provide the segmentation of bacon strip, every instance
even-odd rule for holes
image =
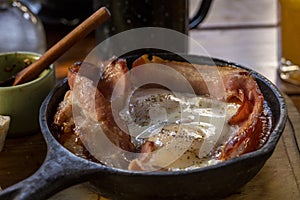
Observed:
[[[219,159],[226,160],[237,156],[254,150],[259,147],[259,139],[261,135],[262,131],[262,126],[259,120],[263,109],[263,103],[264,99],[262,94],[256,82],[251,75],[243,73],[239,73],[238,75],[231,76],[225,81],[227,91],[229,95],[227,100],[229,103],[233,96],[241,100],[241,105],[238,111],[228,122],[231,125],[237,125],[240,127],[237,133],[223,148],[219,157]]]
[[[73,84],[79,84],[75,86],[80,91],[77,97],[83,109],[93,117],[97,118],[97,121],[101,122],[101,126],[103,130],[109,139],[116,145],[127,151],[133,151],[133,146],[130,135],[122,131],[117,125],[115,121],[112,113],[111,102],[111,97],[113,89],[116,83],[128,70],[125,60],[118,60],[112,62],[105,67],[103,71],[99,71],[97,67],[88,63],[77,63],[70,67],[68,75],[68,81],[71,89],[74,89],[75,85]],[[89,79],[88,75],[94,75],[95,73],[99,75],[99,82],[95,83]],[[84,67],[84,70],[81,74],[80,67]],[[81,79],[76,83],[76,78]],[[94,104],[89,101],[95,101]],[[90,106],[95,105],[95,107]]]

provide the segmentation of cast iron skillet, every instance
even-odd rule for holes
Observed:
[[[48,149],[46,158],[40,169],[30,177],[21,182],[6,189],[0,193],[0,200],[7,200],[11,199],[22,200],[30,200],[45,199],[59,191],[72,185],[83,182],[88,181],[103,195],[115,199],[152,199],[217,199],[231,194],[241,187],[254,177],[263,166],[266,161],[272,154],[285,126],[287,115],[286,105],[283,97],[274,85],[263,76],[255,72],[248,69],[256,79],[262,92],[272,111],[274,117],[273,122],[272,132],[266,144],[258,150],[224,162],[219,164],[203,168],[193,170],[176,172],[148,172],[150,173],[129,171],[112,168],[86,160],[76,156],[59,144],[51,130],[51,125],[53,117],[59,102],[62,100],[65,93],[69,88],[66,79],[56,86],[54,90],[47,97],[41,107],[40,112],[40,123],[43,135],[46,141]],[[210,64],[210,58],[206,57],[187,55],[186,57],[194,63],[203,64]],[[217,59],[212,59],[217,65],[226,66],[232,66],[246,68],[236,64]],[[165,59],[174,60],[183,60],[179,57],[171,54],[160,54],[159,56]],[[131,62],[138,56],[130,56],[127,61]]]

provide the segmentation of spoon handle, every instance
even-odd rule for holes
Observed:
[[[64,53],[77,42],[85,37],[93,30],[106,21],[110,16],[109,11],[104,6],[98,10],[92,15],[79,25],[67,35],[58,42],[47,51],[35,62],[18,73],[13,84],[14,86],[23,83],[30,81],[36,78],[39,74]]]

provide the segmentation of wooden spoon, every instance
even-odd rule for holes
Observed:
[[[79,25],[72,31],[47,51],[36,61],[29,66],[25,68],[17,74],[14,81],[13,86],[27,82],[33,80],[38,77],[39,74],[64,53],[77,42],[82,39],[89,34],[92,30],[96,29],[99,25],[106,21],[110,16],[109,12],[106,7],[102,7],[87,19]]]

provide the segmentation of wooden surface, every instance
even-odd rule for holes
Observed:
[[[196,29],[190,31],[190,36],[203,46],[211,56],[235,62],[244,65],[257,71],[263,74],[279,87],[281,91],[287,94],[286,99],[288,104],[289,114],[293,127],[288,124],[272,156],[257,176],[238,192],[226,199],[289,199],[293,200],[300,199],[300,155],[295,140],[300,144],[300,116],[299,118],[300,102],[300,87],[293,86],[282,82],[278,79],[277,72],[280,48],[279,36],[280,26],[279,28],[278,8],[276,0],[215,0],[206,21]],[[41,133],[36,134],[25,138],[13,139],[8,139],[5,144],[4,151],[0,153],[0,187],[5,188],[27,177],[35,172],[43,161],[46,151],[45,143],[42,138]],[[59,59],[55,62],[57,79],[60,80],[66,76],[68,66],[78,60],[83,60],[90,50],[96,46],[94,34],[90,34],[86,39],[78,43]],[[95,200],[100,198],[97,194],[92,191],[85,184],[82,184],[72,187],[53,196],[50,200],[59,200],[78,199]],[[45,26],[47,33],[48,45],[51,46],[70,30],[67,28],[62,28],[54,26]],[[199,45],[190,46],[190,53],[196,54],[200,52]]]

